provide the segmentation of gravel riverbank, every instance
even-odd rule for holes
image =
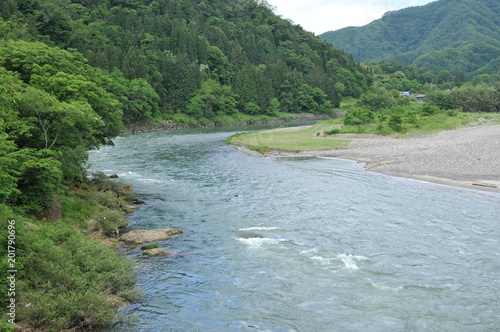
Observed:
[[[443,184],[491,191],[500,192],[500,125],[485,125],[473,127],[466,127],[455,130],[444,131],[423,136],[400,138],[369,135],[371,136],[355,135],[336,135],[336,138],[347,139],[351,140],[347,147],[339,149],[323,151],[303,151],[298,154],[311,154],[357,160],[366,163],[367,170],[394,176],[404,177]]]

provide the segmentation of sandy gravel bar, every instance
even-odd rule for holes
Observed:
[[[500,125],[483,125],[485,126],[468,127],[415,137],[398,138],[394,137],[351,135],[335,135],[339,138],[352,140],[347,147],[335,150],[308,152],[304,151],[299,154],[314,154],[355,160],[365,162],[368,170],[394,176],[404,177],[444,184],[490,191],[500,192]]]

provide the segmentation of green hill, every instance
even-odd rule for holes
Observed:
[[[90,180],[86,175],[87,150],[97,148],[122,132],[123,124],[167,120],[195,125],[216,124],[243,119],[270,118],[300,112],[329,113],[344,96],[358,96],[369,89],[370,78],[351,56],[274,14],[265,1],[243,0],[0,0],[0,267],[0,303],[11,311],[0,319],[0,331],[15,331],[12,321],[43,330],[87,329],[109,324],[117,319],[113,314],[121,299],[133,300],[137,295],[133,288],[133,265],[108,247],[111,241],[104,236],[115,236],[126,224],[122,209],[129,212],[130,186],[124,186],[102,174],[94,174]],[[20,270],[16,275],[17,295],[12,290],[11,271]]]
[[[407,65],[413,65],[437,73],[444,70],[454,73],[463,72],[471,75],[500,73],[500,0],[439,0],[423,6],[406,8],[398,11],[387,12],[382,18],[362,27],[350,27],[321,34],[320,37],[337,47],[353,54],[355,60],[360,62],[375,61],[395,61]]]
[[[342,96],[359,96],[367,87],[367,79],[350,55],[335,48],[306,31],[274,14],[266,1],[242,0],[201,1],[197,0],[68,0],[55,3],[51,0],[3,0],[0,9],[3,19],[0,23],[0,36],[16,39],[34,40],[65,49],[76,49],[86,57],[91,65],[109,72],[121,72],[126,79],[145,79],[159,97],[159,101],[147,111],[125,109],[124,120],[129,123],[141,120],[162,119],[179,114],[198,119],[212,119],[237,113],[272,115],[279,111],[298,113],[306,111],[322,113],[339,104]]]

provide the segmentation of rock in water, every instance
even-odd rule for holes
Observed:
[[[166,229],[150,230],[135,230],[125,234],[120,237],[120,240],[127,244],[139,244],[149,242],[153,242],[157,241],[168,240],[172,238],[172,236],[179,234],[183,234],[181,230],[170,228]]]
[[[143,254],[150,257],[163,256],[171,256],[177,254],[177,252],[169,249],[167,248],[154,248],[152,249],[145,250],[144,249]]]
[[[121,210],[128,214],[131,213],[135,212],[136,211],[136,207],[134,206],[126,205],[122,205],[121,208]]]

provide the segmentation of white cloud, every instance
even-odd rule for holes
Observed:
[[[276,7],[276,13],[282,16],[283,18],[292,20],[294,23],[299,24],[306,30],[319,34],[327,31],[334,30],[349,26],[360,26],[368,24],[372,21],[380,18],[385,12],[399,9],[411,6],[423,5],[436,0],[333,0],[268,0],[268,3]]]

